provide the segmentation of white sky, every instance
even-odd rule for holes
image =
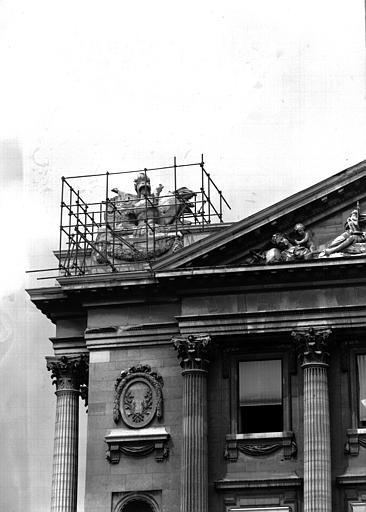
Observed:
[[[2,223],[0,305],[12,324],[14,342],[0,361],[1,373],[8,375],[3,404],[18,398],[23,391],[10,378],[22,383],[18,362],[27,352],[27,383],[33,382],[23,421],[28,421],[30,430],[14,437],[14,444],[23,443],[26,451],[30,436],[38,450],[29,450],[26,464],[9,454],[1,461],[0,478],[12,462],[15,481],[27,487],[18,499],[20,510],[26,495],[28,511],[41,512],[49,509],[49,478],[52,450],[54,396],[42,357],[52,352],[48,337],[54,332],[50,323],[28,305],[20,290],[24,287],[24,269],[53,264],[50,251],[57,247],[60,187],[61,175],[134,169],[170,164],[175,154],[181,163],[197,161],[204,152],[207,167],[233,207],[226,220],[236,220],[366,158],[365,69],[365,17],[363,0],[270,0],[135,2],[4,0],[0,1],[0,59],[1,65],[0,140],[6,149],[0,155],[0,216]],[[11,416],[1,431],[10,432],[16,420]],[[18,304],[19,321],[14,322],[14,304]],[[10,489],[6,495],[18,512]],[[5,500],[0,509],[10,508]],[[43,438],[37,435],[42,425]],[[45,387],[40,394],[37,385]]]

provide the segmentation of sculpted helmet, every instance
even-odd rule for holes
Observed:
[[[137,193],[138,195],[143,187],[144,188],[148,191],[149,194],[151,192],[151,188],[150,181],[149,177],[144,174],[146,173],[140,173],[136,179],[134,181],[134,186]]]
[[[297,232],[301,231],[305,231],[305,227],[304,224],[300,223],[297,223],[294,227],[294,231]]]

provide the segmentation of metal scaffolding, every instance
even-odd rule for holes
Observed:
[[[62,177],[60,219],[59,246],[57,255],[59,262],[59,275],[68,276],[82,275],[94,272],[109,272],[128,271],[133,263],[140,262],[148,264],[161,254],[161,246],[167,247],[168,241],[173,252],[180,239],[181,233],[188,230],[203,231],[211,224],[223,222],[223,208],[231,208],[205,168],[203,155],[200,162],[196,163],[178,165],[175,156],[172,166],[161,167],[131,171],[111,172],[78,176]],[[102,201],[90,201],[82,199],[80,190],[87,190],[86,180],[102,180],[105,193]],[[132,194],[121,192],[117,187],[111,188],[115,181],[125,175],[137,176],[134,184],[139,183],[144,192],[138,197]],[[165,171],[169,173],[172,191],[161,194],[162,186],[158,187],[155,194],[149,190],[151,173]],[[200,176],[195,175],[196,181],[199,185],[196,191],[178,186],[178,173],[192,167],[199,167]],[[117,194],[111,198],[110,192]]]

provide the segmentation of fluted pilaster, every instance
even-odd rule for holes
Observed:
[[[332,508],[331,483],[331,460],[328,380],[327,372],[328,364],[327,339],[331,332],[330,330],[317,331],[310,329],[306,331],[298,331],[293,333],[300,352],[299,356],[304,373],[304,512],[331,512]]]
[[[208,512],[207,443],[207,369],[209,362],[208,355],[210,336],[200,335],[186,338],[173,338],[174,345],[178,352],[178,356],[181,361],[183,380],[183,419],[182,460],[181,499],[180,512]]]
[[[86,357],[82,356],[47,357],[47,367],[52,373],[53,382],[56,386],[56,397],[57,395],[54,447],[53,467],[51,501],[51,512],[76,512],[77,506],[77,484],[78,462],[78,436],[79,400],[82,388],[85,393],[88,365]]]

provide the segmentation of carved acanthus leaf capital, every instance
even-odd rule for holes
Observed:
[[[172,338],[173,345],[178,352],[178,357],[180,360],[180,364],[183,369],[186,370],[194,369],[207,370],[210,358],[211,346],[211,337],[206,334],[198,334],[196,335],[190,335],[186,337],[180,336],[176,336]]]
[[[330,329],[318,329],[310,328],[306,330],[293,331],[291,334],[295,341],[299,355],[299,363],[303,366],[314,364],[323,364],[327,365],[329,360],[328,343],[328,339],[332,332]]]
[[[51,372],[52,384],[56,384],[56,391],[69,390],[79,391],[83,399],[87,405],[87,401],[89,359],[87,354],[82,354],[76,355],[46,357],[47,365],[47,369]]]

